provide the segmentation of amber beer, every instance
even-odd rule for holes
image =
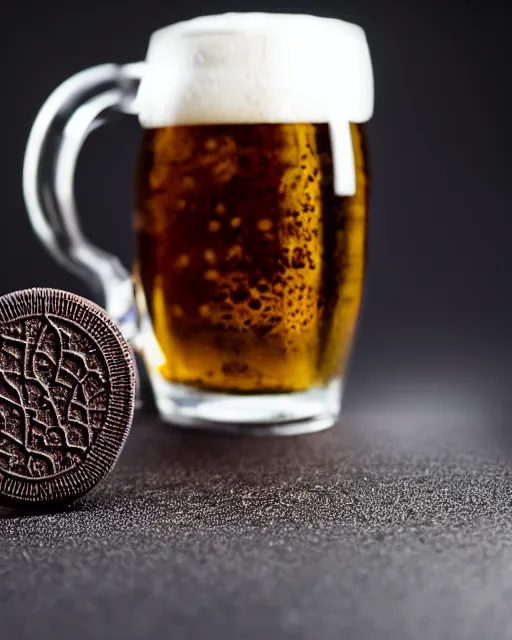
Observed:
[[[137,204],[135,222],[138,255],[136,282],[139,300],[144,300],[162,356],[160,375],[168,382],[224,392],[267,393],[302,391],[325,383],[342,373],[351,343],[361,297],[365,257],[365,234],[368,181],[362,125],[350,124],[356,172],[356,195],[336,197],[333,187],[333,166],[329,124],[246,124],[175,126],[147,129],[144,133],[137,177]]]

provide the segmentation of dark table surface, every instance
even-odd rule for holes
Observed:
[[[426,421],[411,434],[406,421],[390,431],[375,429],[370,422],[347,419],[343,425],[322,433],[283,439],[250,439],[183,433],[162,424],[150,415],[139,415],[117,468],[93,493],[60,513],[30,516],[0,510],[0,637],[12,640],[111,639],[209,638],[378,639],[407,640],[512,638],[512,479],[507,462],[481,447],[466,446],[470,438],[459,438],[454,447]]]

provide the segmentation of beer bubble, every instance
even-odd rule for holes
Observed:
[[[178,257],[178,258],[175,263],[175,266],[179,268],[185,268],[189,266],[190,264],[190,258],[187,254],[183,254]]]
[[[260,220],[257,225],[257,227],[260,231],[264,231],[264,232],[268,231],[272,228],[273,224],[271,220],[267,218]]]
[[[226,260],[239,259],[243,256],[243,251],[242,246],[237,244],[232,246],[227,250],[226,255]]]
[[[260,300],[253,298],[252,298],[249,303],[249,307],[254,310],[258,310],[261,309],[262,304]]]
[[[208,264],[212,265],[216,264],[217,260],[217,258],[215,252],[211,249],[206,249],[203,254],[204,259]]]

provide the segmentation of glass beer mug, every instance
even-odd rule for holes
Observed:
[[[361,299],[364,273],[368,180],[362,123],[372,117],[373,81],[370,56],[363,29],[339,20],[300,15],[262,14],[227,14],[194,19],[157,30],[151,37],[146,61],[122,66],[110,64],[89,68],[66,81],[50,96],[37,117],[28,141],[24,169],[24,198],[34,230],[55,258],[95,287],[104,306],[143,359],[161,418],[182,426],[265,434],[293,434],[331,427],[339,414],[343,381]],[[82,234],[73,193],[74,172],[80,148],[90,132],[119,112],[138,115],[143,134],[135,180],[134,232],[137,252],[132,276],[114,256],[92,245]]]

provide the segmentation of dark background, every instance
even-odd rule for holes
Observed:
[[[0,292],[36,285],[58,287],[89,295],[87,285],[59,269],[36,241],[25,214],[21,191],[21,170],[24,146],[34,117],[48,94],[71,74],[96,63],[136,61],[144,57],[150,32],[176,20],[228,10],[263,10],[313,13],[339,17],[361,24],[368,34],[376,81],[376,111],[369,127],[373,182],[367,287],[359,334],[348,383],[345,410],[394,416],[423,414],[439,419],[485,420],[490,416],[507,414],[510,404],[512,305],[509,298],[512,282],[510,247],[512,189],[509,154],[511,143],[509,84],[510,11],[504,2],[448,2],[416,0],[276,1],[245,3],[190,0],[184,4],[161,0],[84,2],[77,0],[3,0],[0,24],[0,54],[2,77],[0,171],[3,240],[0,255]],[[84,149],[78,168],[77,197],[87,233],[100,245],[119,253],[127,266],[131,260],[130,222],[133,166],[139,134],[137,120],[128,118],[93,134]],[[336,83],[336,64],[332,64],[332,80]]]

